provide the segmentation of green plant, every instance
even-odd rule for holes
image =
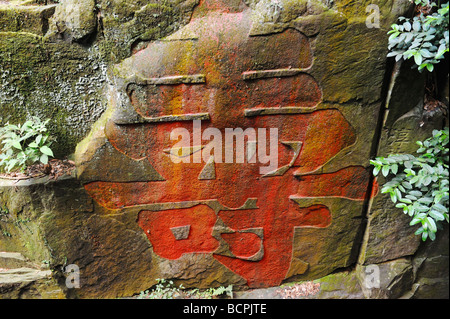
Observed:
[[[232,292],[233,285],[226,286],[228,287],[221,286],[217,288],[210,288],[201,292],[199,289],[195,289],[188,291],[188,295],[192,296],[193,298],[206,299],[210,299],[224,295],[225,295],[230,298],[233,298],[233,290]]]
[[[12,234],[2,228],[2,224],[6,225],[8,224],[12,224],[16,227],[20,227],[23,226],[27,228],[30,233],[33,233],[32,229],[28,228],[28,223],[32,221],[31,220],[30,218],[22,218],[18,216],[14,218],[6,205],[1,205],[0,208],[0,231],[4,236],[8,237],[12,237]]]
[[[3,168],[6,172],[10,172],[14,170],[20,170],[24,171],[28,166],[39,161],[44,164],[47,164],[49,158],[54,156],[52,151],[50,148],[51,143],[46,126],[48,124],[49,120],[42,122],[38,117],[33,117],[33,119],[27,121],[22,125],[18,125],[8,124],[1,128],[0,129],[0,140],[3,145],[0,149],[0,169]]]
[[[0,222],[6,223],[4,222],[7,222],[3,219],[9,217],[9,211],[7,207],[3,205],[1,205],[0,208]],[[1,223],[0,224],[0,230],[3,236],[8,237],[12,237],[12,236],[7,230],[3,229]]]
[[[157,279],[157,283],[155,287],[150,290],[142,291],[137,298],[140,299],[171,299],[175,298],[192,299],[211,299],[225,294],[232,299],[233,295],[232,290],[232,284],[227,287],[210,288],[202,291],[200,289],[196,289],[186,290],[181,284],[179,287],[175,287],[173,281],[164,279]]]
[[[388,49],[390,50],[387,57],[395,57],[396,61],[403,59],[407,60],[413,57],[415,64],[421,72],[425,68],[431,73],[434,69],[434,65],[438,63],[444,58],[444,54],[449,51],[449,2],[444,3],[440,7],[435,2],[424,0],[414,0],[415,4],[424,7],[438,7],[437,12],[428,15],[421,13],[411,19],[404,17],[399,18],[400,24],[394,24],[391,26]]]
[[[174,287],[174,283],[170,280],[168,281],[164,279],[157,279],[157,285],[151,290],[147,290],[140,293],[137,299],[172,299],[180,296],[183,288],[182,284],[178,288]]]
[[[443,221],[449,222],[449,128],[442,130],[434,130],[432,137],[424,141],[418,141],[419,148],[417,151],[418,157],[410,154],[396,155],[390,155],[386,158],[378,157],[370,162],[374,167],[372,175],[376,176],[380,173],[389,180],[382,188],[381,193],[389,193],[392,202],[396,203],[396,207],[401,209],[412,218],[410,225],[422,224],[414,234],[422,236],[423,242],[428,238],[435,240],[437,230],[441,227]]]

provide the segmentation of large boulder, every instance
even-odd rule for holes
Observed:
[[[245,282],[250,287],[276,286],[285,280],[317,278],[355,263],[364,226],[365,204],[378,185],[372,185],[368,165],[381,105],[385,62],[386,46],[379,38],[386,39],[386,28],[408,4],[401,2],[388,2],[379,9],[385,18],[379,28],[367,28],[365,7],[339,4],[331,7],[319,1],[289,2],[207,0],[197,6],[187,24],[175,32],[142,48],[111,70],[108,109],[76,151],[79,178],[105,218],[120,218],[129,228],[134,220],[150,245],[146,257],[168,266],[164,271],[166,278],[185,279],[192,274],[192,260],[203,260],[205,271],[195,284],[202,285],[212,276],[225,283]],[[227,145],[224,134],[230,129],[241,128],[247,136],[242,142],[243,148]],[[256,152],[264,146],[276,153],[277,164],[262,171],[268,163],[257,162]],[[262,139],[262,132],[252,135],[254,128],[279,130],[275,140]],[[187,135],[186,140],[171,140],[170,134],[175,130]],[[201,135],[210,133],[215,137],[215,148]]]

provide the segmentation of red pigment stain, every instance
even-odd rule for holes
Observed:
[[[309,39],[293,29],[274,35],[247,37],[252,21],[239,6],[230,7],[225,0],[202,0],[196,9],[191,22],[199,41],[181,41],[155,42],[135,56],[133,67],[142,72],[144,78],[154,78],[184,74],[205,74],[207,83],[152,86],[129,85],[127,93],[137,113],[145,117],[154,117],[208,112],[211,120],[202,122],[202,129],[219,128],[223,137],[225,128],[278,128],[278,167],[292,165],[282,176],[263,177],[260,173],[261,164],[248,162],[228,164],[218,160],[215,164],[215,180],[200,180],[199,176],[206,163],[174,163],[165,150],[169,149],[177,142],[170,140],[170,133],[176,128],[184,128],[193,136],[192,122],[153,123],[134,125],[116,125],[111,121],[106,124],[107,139],[118,151],[135,160],[147,160],[165,180],[156,182],[137,182],[123,183],[101,181],[86,184],[85,189],[99,204],[108,209],[120,209],[142,205],[215,200],[231,210],[216,211],[204,204],[189,208],[154,211],[144,208],[139,214],[137,221],[151,243],[155,254],[163,258],[174,260],[191,253],[208,253],[230,270],[246,279],[250,287],[263,287],[279,285],[285,278],[291,265],[294,231],[300,227],[326,228],[332,223],[332,214],[326,205],[299,207],[291,198],[338,197],[361,201],[368,198],[370,174],[365,168],[356,166],[325,174],[314,174],[337,154],[354,144],[356,140],[355,130],[337,109],[314,110],[323,97],[320,86],[312,76],[302,72],[292,76],[243,81],[242,72],[301,68],[309,68],[313,60]],[[246,110],[266,108],[270,112],[284,107],[309,109],[305,114],[258,116],[244,116]],[[294,152],[286,143],[302,143],[301,153],[293,163]],[[258,200],[255,209],[236,210],[250,198]],[[225,14],[207,15],[208,10],[216,10]],[[181,235],[174,233],[178,228],[186,231]],[[372,194],[377,193],[378,187],[375,181]],[[226,144],[222,140],[222,155]],[[262,50],[269,47],[273,50]]]

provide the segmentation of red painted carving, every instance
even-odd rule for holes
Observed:
[[[172,259],[179,259],[183,253],[208,253],[218,249],[218,243],[211,235],[217,218],[214,212],[207,206],[200,205],[194,208],[162,211],[157,212],[147,211],[140,211],[138,219],[139,226],[146,232],[147,236],[154,247],[154,252],[163,258]],[[171,232],[171,228],[184,226],[189,224],[190,230],[188,238],[183,240],[177,240]]]
[[[245,278],[250,287],[263,287],[279,285],[286,276],[289,269],[292,255],[292,243],[295,227],[327,227],[331,222],[331,215],[328,209],[322,205],[317,205],[300,209],[292,202],[282,200],[283,204],[275,203],[272,197],[271,204],[267,202],[263,203],[265,208],[255,214],[255,212],[222,212],[218,215],[227,225],[238,230],[247,228],[260,227],[264,228],[264,256],[260,261],[256,262],[248,261],[220,255],[214,255],[215,258],[234,272]]]
[[[221,263],[247,280],[250,287],[278,285],[285,279],[291,265],[294,230],[299,227],[326,228],[332,223],[332,213],[324,204],[301,208],[293,199],[316,197],[339,197],[360,201],[367,199],[370,173],[363,167],[350,167],[326,174],[320,174],[320,169],[341,151],[353,145],[357,139],[355,131],[338,109],[315,109],[323,97],[319,85],[305,70],[311,66],[313,60],[308,38],[299,32],[290,29],[278,34],[253,37],[248,36],[252,21],[247,7],[241,5],[239,10],[228,10],[227,1],[203,0],[197,9],[190,24],[183,30],[196,40],[187,39],[154,42],[146,49],[137,53],[131,62],[131,67],[139,72],[139,79],[126,85],[126,93],[135,112],[149,122],[144,124],[118,124],[108,121],[105,134],[116,150],[137,161],[148,161],[165,180],[156,181],[119,183],[114,181],[99,181],[85,184],[86,191],[101,205],[108,209],[122,209],[144,205],[138,217],[138,222],[152,244],[154,253],[166,259],[177,259],[187,253],[210,253]],[[177,128],[185,128],[191,135],[195,135],[192,121],[166,121],[156,122],[155,118],[169,116],[208,114],[209,120],[202,122],[202,130],[217,128],[224,137],[226,128],[278,128],[278,168],[287,167],[282,173],[272,176],[261,176],[260,171],[261,164],[247,160],[243,163],[227,163],[215,153],[214,176],[207,178],[199,178],[207,163],[174,163],[168,153],[176,142],[170,139],[170,133]],[[184,226],[186,234],[177,239],[171,231]],[[191,146],[203,147],[208,141],[197,141],[192,138]],[[257,199],[254,207],[244,206],[250,199]],[[206,14],[210,10],[221,10],[224,14]],[[226,147],[222,142],[222,156]],[[184,202],[187,208],[180,208]]]

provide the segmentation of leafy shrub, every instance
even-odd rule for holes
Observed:
[[[434,70],[434,65],[438,63],[444,58],[444,54],[449,51],[449,2],[445,2],[437,11],[429,15],[420,14],[412,19],[401,17],[399,19],[400,24],[393,24],[388,34],[390,34],[388,48],[390,51],[387,57],[395,57],[396,61],[409,59],[413,57],[416,65],[420,71],[425,68],[431,72]],[[436,7],[437,3],[424,0],[415,0],[416,5]]]
[[[19,126],[11,124],[6,125],[0,129],[0,142],[4,145],[0,147],[0,168],[8,172],[15,170],[19,170],[24,171],[28,166],[37,162],[47,164],[50,157],[54,156],[50,147],[51,143],[46,126],[50,120],[43,122],[38,117],[33,117],[33,119],[25,122],[23,125]]]
[[[442,130],[434,130],[432,137],[424,141],[416,142],[421,147],[417,150],[418,156],[408,154],[398,155],[390,155],[386,158],[380,156],[369,162],[374,166],[373,173],[375,177],[381,172],[389,181],[385,183],[381,191],[383,193],[389,193],[392,202],[396,203],[396,207],[401,209],[412,218],[410,225],[422,224],[415,234],[422,236],[423,242],[428,238],[435,241],[435,235],[438,229],[442,227],[441,222],[449,222],[449,128]]]

